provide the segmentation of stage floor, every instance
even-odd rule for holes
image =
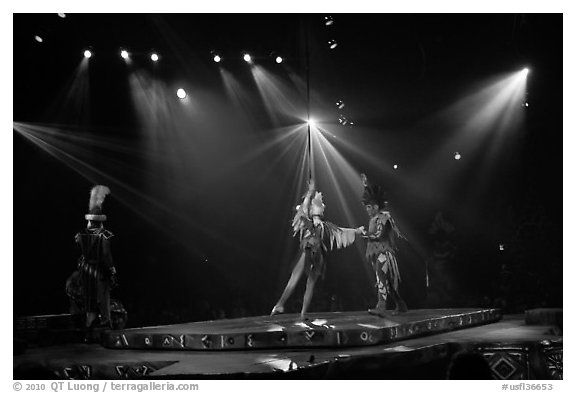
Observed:
[[[453,352],[464,349],[487,348],[493,358],[498,348],[506,350],[499,359],[494,358],[494,369],[503,378],[534,379],[527,368],[512,363],[516,358],[507,356],[513,347],[520,351],[536,343],[549,342],[560,339],[550,326],[532,326],[524,324],[524,315],[505,316],[501,321],[485,325],[381,344],[350,347],[273,348],[226,351],[207,351],[108,349],[96,344],[79,344],[53,347],[31,348],[21,355],[14,356],[14,369],[22,371],[26,365],[52,371],[57,377],[79,379],[166,378],[170,379],[233,378],[295,378],[350,378],[356,376],[364,378],[401,379],[442,379],[445,366]],[[441,364],[435,372],[431,364]],[[162,330],[168,327],[157,327]]]
[[[496,309],[428,309],[424,310],[413,310],[395,315],[391,312],[385,317],[372,316],[365,311],[351,312],[311,313],[308,321],[300,321],[298,314],[290,314],[211,321],[103,332],[102,342],[105,347],[123,349],[154,349],[219,351],[226,350],[250,350],[272,348],[347,347],[368,346],[403,340],[418,336],[427,335],[484,324],[495,322],[501,318],[501,312]]]

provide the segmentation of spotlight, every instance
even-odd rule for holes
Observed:
[[[214,62],[218,63],[222,60],[220,56],[218,55],[214,55],[213,58]]]
[[[311,126],[312,127],[316,126],[316,124],[315,120],[311,119],[310,118],[307,122],[307,124]]]
[[[329,48],[331,49],[335,49],[338,45],[339,44],[335,41],[337,40],[331,40],[329,41],[328,42]]]
[[[394,169],[398,169],[398,165],[396,164],[394,164],[393,167]]]
[[[283,62],[283,58],[281,56],[277,56],[275,60],[277,64],[279,64]]]
[[[37,35],[34,37],[37,42],[42,43],[43,41],[43,39],[39,36]]]
[[[342,125],[346,125],[348,124],[348,120],[344,115],[340,115],[339,118],[339,123]]]
[[[66,18],[66,14],[64,13],[58,13],[58,16],[62,18]]]
[[[129,55],[129,53],[125,50],[121,50],[121,57],[124,59],[128,59]]]
[[[247,62],[251,62],[251,57],[248,53],[244,54],[243,59],[243,60]]]
[[[529,69],[528,68],[524,68],[522,71],[523,76],[526,77],[528,75],[529,71]]]
[[[331,17],[333,16],[325,16],[324,18],[324,22],[326,26],[329,26],[333,24],[334,22],[333,18]]]
[[[454,159],[456,160],[460,160],[461,158],[461,154],[459,152],[455,152],[454,155]]]
[[[89,50],[85,50],[84,52],[84,56],[85,58],[89,58],[92,57],[92,52]]]
[[[527,102],[524,102],[523,106],[526,107],[530,106],[528,105],[530,104],[526,101]]]
[[[505,249],[505,245],[503,244],[499,244],[499,249],[500,251],[504,251]]]
[[[154,53],[152,53],[150,57],[152,61],[156,62],[160,59],[159,58],[158,54]]]
[[[183,88],[179,88],[176,93],[178,97],[178,98],[183,99],[187,97],[187,93],[186,92]]]
[[[341,100],[340,100],[336,102],[336,107],[337,105],[338,109],[343,109],[345,105],[343,101]]]

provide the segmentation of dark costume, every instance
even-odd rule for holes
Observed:
[[[296,207],[296,214],[292,223],[295,237],[299,233],[300,241],[300,251],[297,261],[285,290],[272,311],[272,315],[283,312],[285,303],[295,288],[303,272],[308,276],[301,314],[303,320],[311,300],[315,283],[318,277],[322,276],[325,269],[325,255],[328,249],[327,239],[331,250],[336,242],[336,248],[346,247],[354,242],[356,233],[360,233],[359,229],[341,228],[322,219],[325,206],[322,201],[322,194],[315,191],[313,182],[311,182],[302,204]],[[315,192],[314,198],[311,196]]]
[[[389,211],[385,210],[387,203],[383,190],[380,186],[369,186],[366,176],[362,175],[364,186],[363,202],[370,217],[368,231],[363,235],[367,240],[366,257],[374,269],[378,294],[378,305],[373,309],[369,309],[370,313],[382,316],[386,308],[386,303],[389,297],[395,304],[395,311],[403,312],[407,310],[406,304],[401,297],[398,289],[401,279],[395,254],[396,250],[396,238],[403,237],[395,223]]]
[[[116,272],[113,262],[110,246],[110,241],[114,234],[104,228],[102,223],[106,220],[106,216],[102,214],[102,204],[106,195],[110,192],[106,186],[96,186],[91,190],[90,207],[90,213],[84,216],[88,222],[87,228],[76,234],[75,239],[81,250],[82,254],[78,262],[78,269],[82,291],[83,308],[87,315],[86,323],[89,327],[99,313],[101,326],[110,326],[110,292],[116,281]]]

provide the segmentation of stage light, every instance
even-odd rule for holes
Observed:
[[[42,43],[43,41],[43,39],[39,36],[37,35],[34,37],[37,42]]]
[[[455,152],[454,155],[454,159],[456,160],[460,160],[461,158],[461,154],[459,152]]]
[[[283,62],[283,58],[281,56],[277,56],[275,60],[277,64],[279,64]]]
[[[186,92],[183,88],[179,88],[176,93],[178,97],[178,98],[183,99],[187,97],[187,93]]]
[[[129,53],[125,50],[121,50],[121,57],[124,59],[128,59],[129,55]]]
[[[152,61],[156,62],[160,59],[159,58],[158,54],[154,53],[152,53],[150,57]]]
[[[62,18],[66,18],[66,14],[64,13],[58,13],[58,16]]]
[[[213,62],[219,63],[221,61],[221,57],[218,55],[214,55],[213,60],[215,61]]]
[[[343,101],[341,100],[340,100],[336,102],[336,107],[337,105],[338,109],[343,109],[345,105]]]
[[[251,56],[247,53],[243,55],[243,60],[247,62],[251,62]]]
[[[311,126],[312,127],[316,126],[316,124],[315,120],[311,119],[310,118],[307,122],[307,124]]]
[[[530,104],[526,101],[527,102],[524,102],[523,106],[526,107],[530,106],[528,105]]]
[[[529,69],[528,68],[524,68],[522,71],[522,73],[524,76],[525,77],[528,75],[529,71]]]
[[[396,164],[394,164],[393,167],[394,169],[398,169],[398,165]]]
[[[338,45],[339,44],[335,41],[337,40],[331,40],[329,41],[328,42],[329,48],[331,49],[335,49]]]
[[[333,24],[334,22],[333,18],[331,17],[333,16],[325,16],[324,18],[324,22],[326,26],[329,26]]]
[[[504,244],[499,244],[499,249],[500,251],[504,251],[505,249],[505,248]]]
[[[344,115],[340,115],[338,120],[341,125],[346,125],[348,124],[348,120]]]
[[[84,56],[85,58],[89,58],[92,57],[92,52],[89,50],[85,50],[84,52]]]

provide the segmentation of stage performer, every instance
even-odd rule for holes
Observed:
[[[369,218],[368,231],[363,233],[363,237],[367,239],[366,257],[375,272],[378,302],[374,309],[368,309],[369,313],[380,316],[385,316],[386,303],[389,298],[395,305],[394,313],[407,312],[407,307],[399,292],[399,284],[401,279],[396,258],[396,240],[403,237],[390,213],[387,209],[387,201],[384,191],[380,185],[370,186],[366,174],[361,174],[364,189],[362,200]]]
[[[82,254],[78,262],[78,269],[81,278],[82,298],[84,302],[84,310],[86,314],[86,327],[111,327],[110,304],[110,291],[117,284],[116,271],[112,257],[110,245],[113,234],[103,227],[107,218],[102,211],[102,206],[106,196],[110,193],[109,187],[98,185],[91,189],[89,204],[89,213],[85,215],[87,226],[84,230],[76,234],[75,239],[79,246]],[[95,322],[99,314],[101,320]]]
[[[284,312],[284,304],[291,295],[302,275],[305,271],[307,280],[301,313],[301,319],[305,321],[307,311],[311,301],[316,281],[324,273],[327,248],[333,249],[334,245],[338,248],[346,247],[353,243],[356,235],[364,233],[364,226],[355,229],[339,227],[323,219],[325,207],[321,193],[315,191],[315,182],[311,179],[302,203],[296,207],[296,213],[293,219],[292,225],[294,232],[294,236],[299,235],[300,239],[300,250],[297,261],[290,278],[280,298],[272,310],[271,315],[279,314]]]

